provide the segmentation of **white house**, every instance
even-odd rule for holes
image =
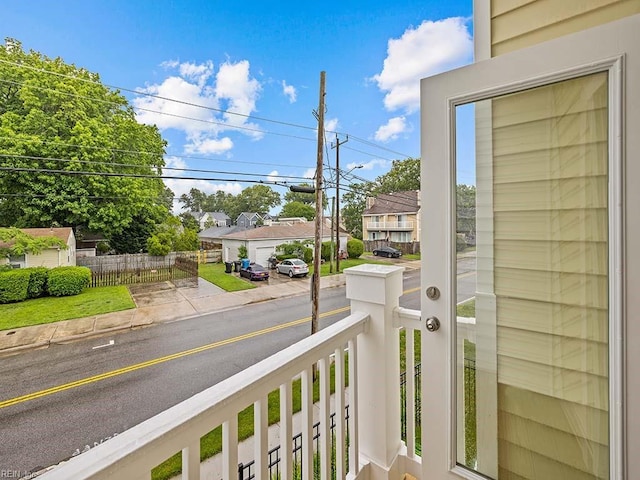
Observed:
[[[249,257],[251,261],[265,266],[269,257],[275,252],[278,245],[297,241],[314,240],[315,232],[315,222],[305,222],[288,225],[274,225],[251,228],[222,236],[223,257],[224,261],[233,261],[238,259],[238,248],[243,245],[247,247]],[[327,228],[322,231],[321,238],[323,242],[332,240],[332,230]],[[340,243],[346,246],[347,236],[346,232],[341,232]]]
[[[72,227],[57,227],[55,228],[27,228],[21,229],[21,231],[35,238],[50,237],[56,237],[66,243],[67,249],[56,247],[45,248],[40,254],[33,254],[27,253],[23,255],[12,256],[8,258],[8,263],[17,268],[37,267],[42,266],[50,268],[61,266],[76,266],[76,243],[74,233]]]

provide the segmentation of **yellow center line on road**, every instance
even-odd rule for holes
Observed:
[[[154,359],[82,379],[10,399],[6,400],[0,402],[0,409],[43,397],[67,390],[90,384],[110,378],[184,357],[259,336],[287,328],[303,324],[310,321],[312,317],[308,316],[297,320],[241,335],[235,337]],[[345,312],[350,310],[350,305],[320,314],[320,318],[326,317]]]

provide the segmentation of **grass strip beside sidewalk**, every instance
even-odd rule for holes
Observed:
[[[23,302],[0,305],[0,330],[6,330],[10,329],[43,324],[125,310],[135,308],[135,304],[126,286],[115,286],[113,287],[99,287],[86,289],[79,295],[64,297],[46,297],[28,300]]]

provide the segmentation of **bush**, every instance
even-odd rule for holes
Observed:
[[[459,252],[463,251],[467,246],[467,244],[465,240],[463,235],[457,235],[456,240],[456,251]]]
[[[356,238],[348,240],[347,245],[347,251],[349,258],[359,258],[363,254],[364,250],[364,242]]]
[[[309,247],[305,247],[303,253],[303,261],[308,264],[312,262],[313,260],[313,249]]]
[[[335,243],[330,241],[326,241],[328,242],[323,242],[321,245],[321,258],[325,261],[329,261],[331,260],[332,252],[335,252]]]
[[[164,256],[168,254],[171,250],[171,245],[165,241],[161,236],[154,235],[148,238],[147,243],[147,250],[149,255],[154,256]]]
[[[89,268],[85,267],[79,267],[68,266],[64,267],[57,267],[50,270],[48,277],[48,293],[53,296],[70,296],[80,294],[89,284],[91,277],[91,272]]]
[[[8,303],[19,302],[27,300],[30,273],[24,269],[15,269],[13,270],[0,273],[0,304]]]
[[[37,298],[47,295],[47,282],[49,269],[45,267],[32,267],[24,269],[24,271],[29,271],[30,275],[28,286],[28,293],[27,297],[30,299]]]

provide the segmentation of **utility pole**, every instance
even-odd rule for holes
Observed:
[[[314,265],[314,272],[312,276],[312,287],[311,291],[312,301],[311,330],[311,335],[318,331],[319,305],[320,281],[321,237],[321,231],[323,211],[323,192],[322,188],[323,170],[324,125],[325,97],[325,71],[320,71],[320,81],[319,104],[317,115],[318,122],[317,145],[317,165],[316,170],[315,199],[316,204],[315,223]]]
[[[336,220],[336,273],[340,273],[340,269],[339,265],[340,259],[340,204],[339,188],[340,180],[339,157],[339,149],[340,145],[345,143],[349,140],[347,135],[345,141],[340,142],[336,133],[336,143],[331,145],[332,148],[336,148],[336,214],[335,218]]]

